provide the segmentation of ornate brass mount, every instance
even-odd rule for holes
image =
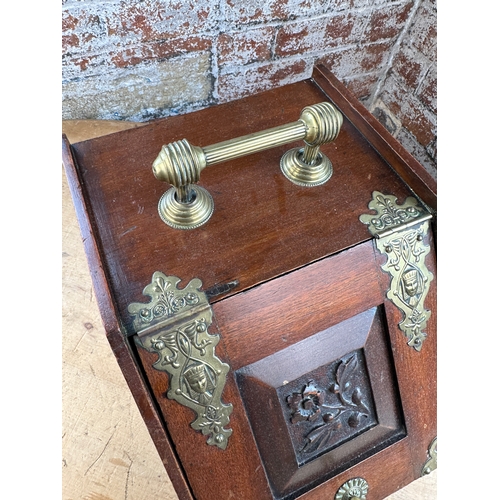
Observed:
[[[353,478],[342,485],[337,492],[335,496],[335,500],[366,500],[368,491],[368,484],[366,480],[362,478]]]
[[[421,475],[424,476],[429,474],[437,468],[437,437],[432,440],[432,441],[428,449],[428,459],[423,466]]]
[[[158,271],[153,274],[152,282],[145,287],[143,294],[152,298],[149,303],[131,303],[127,309],[134,318],[134,328],[138,335],[138,344],[150,352],[158,354],[159,358],[152,366],[158,370],[168,372],[170,380],[167,397],[197,412],[197,418],[190,426],[208,436],[207,443],[225,449],[233,430],[224,428],[229,422],[229,417],[233,408],[231,404],[222,404],[221,397],[230,366],[219,360],[214,351],[220,336],[208,334],[208,328],[212,321],[212,309],[204,293],[200,290],[202,283],[199,279],[192,279],[183,291],[176,288],[181,279],[174,276],[168,276]]]
[[[397,205],[395,196],[387,195],[374,191],[368,207],[376,211],[377,215],[364,214],[359,217],[360,221],[369,226],[369,230],[375,237],[378,250],[387,257],[386,263],[382,265],[382,269],[391,275],[391,281],[387,296],[401,311],[404,315],[403,320],[398,325],[408,339],[407,344],[419,352],[422,347],[422,343],[427,336],[424,330],[431,313],[423,307],[433,275],[425,268],[425,258],[431,248],[424,243],[424,237],[428,231],[428,220],[432,218],[431,214],[419,207],[415,198],[409,196],[402,205]]]
[[[160,199],[158,209],[160,217],[169,226],[180,229],[190,229],[198,227],[207,222],[214,210],[213,199],[207,190],[195,184],[199,181],[200,173],[205,167],[303,139],[305,143],[304,148],[294,148],[284,154],[281,160],[281,170],[290,181],[301,186],[315,186],[325,183],[331,177],[333,170],[330,160],[318,150],[320,146],[336,139],[343,121],[342,115],[329,101],[304,107],[298,121],[259,132],[204,147],[193,146],[185,139],[164,145],[153,164],[153,173],[158,180],[166,182],[173,186]]]

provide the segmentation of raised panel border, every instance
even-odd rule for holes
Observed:
[[[289,500],[296,497],[304,490],[340,473],[401,439],[406,435],[387,332],[384,326],[383,306],[372,308],[305,339],[274,354],[240,369],[236,373],[238,383],[262,460],[276,498]],[[290,433],[290,426],[284,417],[283,406],[283,389],[298,379],[304,380],[309,373],[320,367],[328,369],[343,357],[360,349],[364,354],[378,421],[377,425],[336,446],[330,447],[328,451],[316,455],[313,460],[300,464]]]

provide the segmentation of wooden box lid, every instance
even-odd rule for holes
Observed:
[[[373,190],[393,194],[401,200],[415,194],[432,209],[435,205],[435,181],[369,114],[329,72],[316,68],[313,78],[243,99],[184,115],[154,121],[145,126],[78,143],[71,146],[74,162],[65,162],[83,233],[92,235],[93,249],[87,248],[88,256],[104,274],[93,283],[102,291],[100,303],[103,316],[109,317],[109,299],[115,306],[119,322],[129,328],[128,304],[141,299],[143,289],[157,269],[188,281],[195,277],[202,279],[204,290],[236,280],[239,284],[228,293],[233,294],[365,241],[371,237],[365,225],[359,222],[359,215],[366,212]],[[280,158],[289,149],[300,144],[290,144],[209,167],[202,172],[200,184],[211,193],[215,204],[214,214],[203,227],[187,231],[170,228],[160,219],[157,209],[159,199],[169,186],[153,177],[151,166],[163,145],[186,137],[192,145],[205,146],[297,120],[303,107],[331,99],[345,117],[338,139],[321,147],[333,164],[334,175],[326,184],[312,188],[299,187],[285,178],[279,169]]]

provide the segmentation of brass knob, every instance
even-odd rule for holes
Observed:
[[[160,216],[165,223],[175,228],[184,229],[192,229],[205,223],[211,216],[214,208],[213,199],[205,189],[195,184],[199,181],[201,171],[208,166],[282,145],[294,141],[303,139],[306,145],[302,148],[294,148],[283,155],[280,164],[282,172],[292,183],[308,187],[323,184],[331,177],[333,171],[331,161],[318,150],[321,145],[333,141],[338,135],[343,119],[341,114],[329,101],[304,107],[298,121],[259,132],[204,147],[193,146],[185,139],[164,145],[153,164],[153,173],[158,180],[170,183],[173,187],[164,194],[160,200],[158,208]]]
[[[366,480],[362,478],[353,478],[346,482],[340,487],[335,496],[334,500],[366,500],[368,491],[368,484]]]

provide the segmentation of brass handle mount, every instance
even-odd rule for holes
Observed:
[[[291,149],[284,154],[280,162],[281,171],[292,182],[298,185],[308,187],[321,185],[330,179],[333,169],[330,160],[318,150],[320,146],[337,139],[343,120],[342,114],[328,101],[304,107],[298,121],[204,147],[193,146],[185,138],[163,146],[152,167],[155,178],[173,185],[160,199],[158,209],[161,219],[170,226],[179,229],[192,229],[200,226],[209,220],[214,208],[213,199],[206,189],[196,184],[200,178],[200,172],[208,166],[303,139],[305,143],[304,147]]]

